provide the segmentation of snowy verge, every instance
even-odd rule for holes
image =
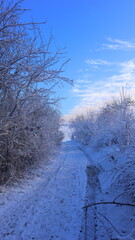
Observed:
[[[96,169],[95,173],[97,174],[95,179],[97,178],[98,185],[93,187],[93,183],[90,177],[88,175],[89,181],[89,190],[94,189],[95,196],[92,200],[89,196],[88,204],[92,202],[107,202],[116,200],[123,203],[134,203],[134,195],[133,191],[134,187],[134,175],[135,167],[130,156],[130,159],[126,152],[121,153],[117,146],[102,148],[98,151],[88,146],[82,145],[80,147],[85,154],[89,160],[88,161],[88,167],[91,169]],[[95,235],[97,240],[103,240],[116,239],[114,240],[124,239],[128,240],[135,239],[135,208],[130,206],[110,205],[103,205],[97,206],[97,205],[88,210],[91,215],[94,211],[95,223]]]

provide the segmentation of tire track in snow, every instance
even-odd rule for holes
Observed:
[[[87,178],[86,196],[86,200],[84,205],[88,205],[91,202],[96,202],[96,197],[101,190],[100,181],[99,183],[98,175],[99,171],[97,167],[98,166],[95,166],[92,160],[89,155],[85,152],[82,146],[78,148],[84,153],[84,154],[88,160],[88,164],[86,168]],[[97,238],[96,233],[97,229],[97,220],[96,205],[95,207],[86,209],[84,209],[84,235],[83,240],[96,240]],[[81,238],[80,240],[82,240]]]

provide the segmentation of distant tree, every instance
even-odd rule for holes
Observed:
[[[90,143],[93,136],[94,136],[95,128],[95,114],[91,112],[89,112],[84,116],[85,115],[80,115],[76,117],[72,120],[71,121],[71,125],[69,125],[73,128],[73,132],[72,134],[74,137],[75,138],[81,142],[87,145],[88,144]]]

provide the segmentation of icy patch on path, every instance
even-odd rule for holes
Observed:
[[[22,191],[15,189],[13,193],[7,194],[6,197],[11,196],[0,207],[0,240],[27,240],[31,239],[38,240],[49,240],[53,239],[64,240],[78,240],[83,222],[83,216],[82,205],[84,207],[86,190],[86,180],[87,182],[85,171],[87,163],[87,160],[85,156],[78,148],[76,143],[72,142],[65,142],[62,151],[59,157],[49,165],[39,181],[32,182],[28,188],[23,188]],[[4,201],[4,196],[1,196],[1,201]]]

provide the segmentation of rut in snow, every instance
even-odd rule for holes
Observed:
[[[89,204],[91,202],[95,202],[96,200],[96,196],[100,190],[100,184],[98,178],[98,171],[99,171],[96,166],[92,165],[88,165],[86,169],[87,177],[87,182],[86,199],[85,203],[86,205]],[[85,232],[84,236],[84,240],[96,240],[96,232],[97,220],[96,207],[94,207],[93,210],[91,208],[85,209],[84,210]]]

